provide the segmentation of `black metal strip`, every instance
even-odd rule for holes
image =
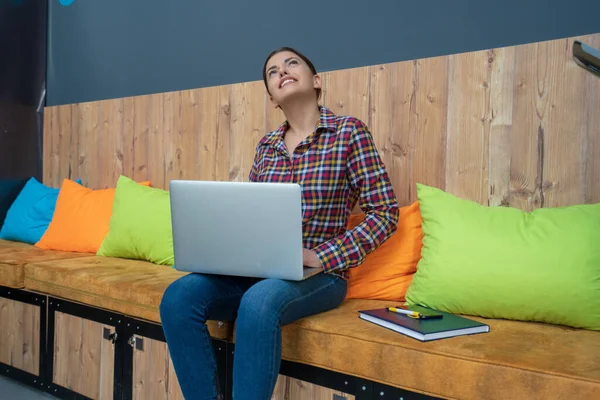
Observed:
[[[390,400],[394,399],[413,400],[442,400],[437,397],[433,397],[423,394],[412,392],[406,390],[385,385],[377,383],[375,383],[373,387],[373,400]]]
[[[50,306],[50,297],[47,301],[48,301],[47,326],[46,358],[45,379],[46,382],[53,382],[54,355],[55,331],[55,309]]]
[[[122,361],[122,395],[121,400],[131,400],[133,397],[133,356],[134,358],[133,348],[127,343],[130,337],[134,335],[137,330],[138,325],[136,321],[130,318],[125,318],[124,333],[122,347],[122,352],[123,356]]]
[[[54,384],[50,385],[45,387],[44,391],[50,394],[55,397],[66,400],[94,400],[81,394],[61,386]]]
[[[4,286],[0,286],[0,297],[8,298],[9,299],[18,301],[29,304],[36,305],[41,305],[41,300],[45,300],[47,296],[40,294],[31,292],[20,289],[17,289]]]
[[[355,393],[353,393],[355,396],[355,400],[374,400],[373,389],[373,382],[364,379],[356,378],[355,383]]]
[[[215,355],[217,366],[218,392],[224,397],[222,398],[227,398],[227,393],[232,393],[227,391],[227,342],[217,339],[213,339],[213,347]]]
[[[233,370],[234,358],[235,344],[227,341],[226,350],[226,362],[225,391],[224,396],[226,400],[232,400],[233,386]]]
[[[166,341],[162,327],[160,324],[128,318],[127,318],[125,323],[127,330],[127,339],[133,335],[137,335],[147,337],[147,338],[163,342],[167,342]]]
[[[43,389],[44,383],[40,377],[22,370],[0,362],[0,374],[14,380],[24,384],[31,387],[41,390]]]
[[[48,384],[42,380],[40,380],[40,377],[10,366],[0,363],[0,374],[33,388],[50,394],[55,397],[62,399],[77,400],[92,400],[80,394],[54,384]]]
[[[48,365],[47,362],[48,347],[47,342],[47,296],[39,296],[40,306],[40,326],[39,349],[40,354],[39,357],[39,376],[43,379],[47,376],[46,371]]]
[[[114,399],[122,399],[124,391],[123,383],[124,365],[126,358],[126,349],[130,346],[127,346],[127,336],[125,324],[126,318],[118,319],[115,331],[117,334],[117,338],[115,344],[115,353],[113,385],[113,393]],[[119,324],[119,320],[124,322]]]
[[[314,384],[332,389],[355,395],[362,391],[357,382],[357,378],[353,376],[348,375],[316,367],[300,363],[282,360],[281,364],[280,373],[287,376]]]
[[[49,309],[75,316],[107,325],[111,325],[115,327],[124,322],[124,317],[120,314],[101,309],[95,307],[52,297],[48,297],[48,303]]]

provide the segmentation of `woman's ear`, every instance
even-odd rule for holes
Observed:
[[[320,75],[316,74],[313,78],[314,84],[315,85],[313,85],[315,89],[322,89],[322,81]]]

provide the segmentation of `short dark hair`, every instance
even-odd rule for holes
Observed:
[[[281,52],[286,51],[292,52],[302,59],[306,63],[313,74],[313,75],[317,75],[316,69],[314,65],[305,55],[291,47],[282,47],[270,53],[266,59],[264,64],[262,73],[265,86],[270,96],[270,92],[267,83],[267,78],[266,69],[268,61],[275,55]],[[315,89],[317,94],[317,100],[319,100],[321,96],[321,89]]]

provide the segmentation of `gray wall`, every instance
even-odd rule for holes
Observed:
[[[426,0],[414,1],[392,0],[299,0],[292,2],[269,0],[100,0],[51,0],[49,10],[48,96],[47,105],[55,105],[233,83],[261,79],[261,69],[266,55],[275,48],[282,46],[296,47],[312,59],[318,70],[325,71],[506,46],[600,32],[600,0],[493,0]]]
[[[0,0],[0,179],[27,178],[33,176],[41,180],[42,174],[42,152],[43,106],[46,65],[46,40],[47,0]]]

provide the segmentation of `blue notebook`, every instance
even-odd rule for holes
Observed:
[[[435,310],[437,313],[442,314],[442,318],[426,319],[417,319],[389,311],[385,307],[380,309],[366,310],[359,311],[359,317],[364,320],[371,322],[421,341],[427,341],[464,335],[468,335],[489,332],[490,329],[488,325],[472,320],[452,314]],[[409,310],[418,311],[425,311],[430,309],[417,306],[411,306]]]

